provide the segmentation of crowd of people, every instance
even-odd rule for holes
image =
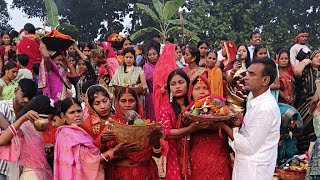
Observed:
[[[161,45],[160,36],[156,35],[142,44],[134,45],[130,38],[114,33],[107,38],[93,42],[74,42],[67,49],[57,50],[47,50],[50,44],[43,42],[32,24],[27,23],[21,31],[1,32],[0,61],[1,76],[0,81],[0,179],[19,179],[23,180],[40,179],[111,179],[136,180],[149,179],[156,180],[160,178],[158,169],[165,170],[165,179],[170,180],[188,179],[192,180],[219,179],[253,180],[260,179],[272,180],[276,166],[280,166],[296,155],[306,154],[311,168],[306,177],[308,179],[320,179],[319,143],[316,138],[320,136],[320,109],[319,102],[320,82],[319,78],[320,62],[320,50],[310,50],[307,43],[309,34],[304,31],[298,33],[292,47],[272,47],[277,51],[269,52],[268,47],[263,43],[260,30],[252,32],[249,37],[250,45],[242,44],[237,46],[234,41],[223,36],[219,39],[220,47],[212,47],[207,40],[199,41],[197,45],[189,44],[175,44],[175,40],[169,37]],[[135,144],[124,142],[117,142],[115,134],[107,127],[108,121],[114,121],[126,125],[126,112],[134,110],[140,117],[162,125],[161,133],[151,137],[149,147],[141,149]],[[198,99],[213,95],[224,100],[237,116],[229,123],[212,123],[197,121],[187,124],[182,123],[183,113],[189,110]],[[44,116],[51,121],[48,128],[39,132],[35,123]],[[55,32],[56,37],[71,40],[68,36]],[[167,162],[159,166],[159,157]]]

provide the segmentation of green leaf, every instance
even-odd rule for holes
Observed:
[[[77,31],[77,29],[75,25],[68,23],[61,23],[63,24],[59,24],[59,26],[57,28],[58,31],[62,31],[75,32]]]
[[[188,37],[192,40],[196,42],[199,42],[200,40],[200,39],[195,33],[191,31],[186,28],[184,28],[184,33],[186,37]]]
[[[47,25],[53,28],[54,28],[58,25],[59,21],[58,14],[58,10],[55,2],[53,1],[55,0],[45,0],[45,5],[47,13],[48,19],[47,21]]]
[[[145,34],[145,33],[149,33],[155,30],[156,31],[160,32],[159,30],[153,27],[146,27],[148,28],[144,28],[137,31],[130,36],[130,39],[133,41],[139,37]]]
[[[150,16],[154,21],[159,22],[160,22],[160,21],[159,17],[155,14],[156,13],[152,11],[149,7],[145,5],[140,3],[136,3],[137,8],[144,12],[145,14],[146,12],[146,15]]]
[[[184,25],[192,28],[196,29],[200,28],[198,26],[190,22],[191,21],[184,20],[183,23],[184,21]],[[171,20],[167,21],[171,24],[176,25],[181,25],[181,23],[180,19],[173,19],[175,20]]]
[[[177,13],[179,9],[186,1],[187,0],[169,0],[171,1],[167,1],[164,6],[163,13],[164,19],[169,20]]]
[[[163,17],[163,4],[159,1],[161,0],[153,0],[153,4],[158,14],[160,19],[164,18]]]

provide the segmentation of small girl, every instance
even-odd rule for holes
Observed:
[[[140,44],[139,44],[134,47],[134,48],[136,55],[136,59],[135,61],[137,66],[142,67],[143,67],[143,66],[145,63],[145,58],[144,56],[145,52],[143,46]]]
[[[125,49],[124,49],[123,53],[124,59],[123,58],[123,63],[117,70],[111,81],[109,86],[113,86],[115,90],[116,93],[120,91],[121,88],[126,87],[130,87],[134,89],[139,95],[144,95],[146,94],[148,90],[145,74],[141,67],[137,67],[135,63],[135,60],[136,56],[134,48],[130,47]]]

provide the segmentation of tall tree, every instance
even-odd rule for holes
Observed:
[[[0,31],[7,30],[11,29],[10,24],[9,26],[8,22],[10,19],[10,17],[8,13],[7,4],[5,1],[6,0],[0,0]]]

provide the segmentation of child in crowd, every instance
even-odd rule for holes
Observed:
[[[26,66],[27,66],[29,62],[29,58],[28,55],[24,54],[18,54],[17,57],[17,64],[19,69],[18,72],[17,77],[16,75],[15,81],[17,82],[21,79],[25,78],[29,79],[33,79],[33,77],[32,73],[29,69],[28,70]]]
[[[135,59],[136,63],[136,66],[138,66],[142,67],[145,63],[145,58],[144,56],[145,52],[143,46],[144,45],[139,44],[134,47],[134,48],[136,55],[136,61]]]

